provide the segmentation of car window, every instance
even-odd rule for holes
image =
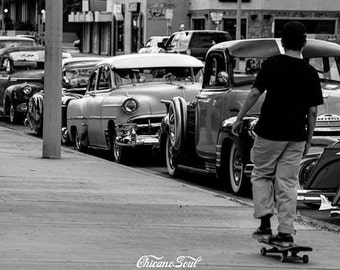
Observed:
[[[226,71],[226,66],[224,63],[224,58],[222,54],[220,53],[216,53],[211,55],[208,57],[205,68],[205,79],[204,84],[206,88],[222,88],[226,85],[221,85],[221,83],[218,79],[218,73],[222,71]]]
[[[63,76],[66,76],[70,81],[69,85],[73,88],[82,88],[86,87],[87,84],[93,69],[93,67],[86,67],[88,66],[81,67],[83,66],[77,67],[78,66],[72,67],[71,65],[71,67],[65,70],[64,69]]]
[[[182,34],[183,33],[177,33],[179,34],[175,34],[170,44],[172,46],[175,48],[179,47],[178,46],[178,43],[180,38]]]
[[[107,66],[105,66],[100,68],[98,78],[97,90],[99,91],[111,89],[111,72],[109,67]]]
[[[159,67],[155,68],[151,68],[129,69],[114,69],[115,81],[118,87],[128,85],[135,85],[149,83],[158,83],[165,82],[163,83],[182,82],[202,82],[203,73],[202,68],[182,67]]]
[[[93,92],[95,89],[96,82],[98,71],[98,69],[94,71],[91,75],[89,79],[87,91],[89,92]]]
[[[148,48],[148,47],[152,47],[152,39],[149,39],[146,43],[145,47]]]
[[[167,37],[165,38],[164,38],[159,42],[162,42],[164,45],[168,40],[170,38]]]
[[[320,79],[324,79],[331,80],[340,81],[339,71],[340,63],[340,58],[329,57],[325,57],[323,58],[313,58],[308,60],[308,61],[317,71]]]
[[[228,33],[224,33],[198,32],[194,32],[190,43],[190,47],[196,47],[209,48],[214,45],[221,42],[231,40],[231,39]]]
[[[30,46],[36,46],[36,44],[34,40],[33,39],[31,40],[0,40],[0,49],[3,48],[13,47]]]
[[[182,34],[180,39],[178,43],[178,50],[182,51],[187,49],[189,45],[191,34],[188,32],[186,32]]]

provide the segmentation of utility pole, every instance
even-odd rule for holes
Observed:
[[[61,92],[62,86],[61,82],[62,78],[61,72],[62,58],[62,16],[63,0],[46,0],[46,17],[45,52],[45,65],[44,88],[44,106],[43,129],[43,158],[53,158],[60,159],[61,155]]]
[[[3,1],[5,0],[0,0],[0,5],[1,15],[2,19],[1,17],[1,23],[0,21],[1,25],[1,31],[5,30],[3,29],[4,25],[4,8]]]
[[[237,0],[237,7],[236,24],[236,40],[240,40],[241,38],[241,10],[242,0]]]

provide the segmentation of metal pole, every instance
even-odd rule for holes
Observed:
[[[2,18],[0,24],[1,22],[1,31],[5,30],[3,29],[4,25],[4,9],[3,0],[0,0],[0,4],[1,16]]]
[[[62,77],[61,73],[62,47],[62,0],[46,0],[46,21],[45,44],[45,65],[44,88],[43,138],[43,158],[54,158],[59,159],[61,156],[61,91],[62,87],[61,83]]]
[[[241,10],[242,0],[238,0],[237,3],[237,8],[236,25],[236,40],[242,39],[241,38]]]

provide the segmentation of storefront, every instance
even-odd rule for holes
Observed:
[[[340,30],[338,21],[340,17],[340,5],[338,0],[320,1],[290,0],[273,0],[269,1],[257,0],[242,0],[241,19],[241,38],[254,38],[279,37],[283,24],[288,21],[295,20],[300,21],[305,24],[309,37],[340,42],[339,36]],[[235,38],[237,9],[237,0],[218,0],[214,1],[196,0],[192,0],[189,13],[191,26],[192,29],[216,29],[227,31]],[[211,13],[219,13],[222,17],[221,21],[217,26],[214,21]]]
[[[107,0],[104,8],[103,4],[99,6],[96,1],[87,0],[83,0],[83,11],[69,14],[69,22],[81,23],[83,28],[82,49],[83,53],[90,53],[106,55],[112,55],[132,53],[136,53],[145,43],[150,36],[170,35],[171,33],[179,30],[181,25],[184,25],[185,29],[190,29],[188,13],[189,9],[189,0]]]

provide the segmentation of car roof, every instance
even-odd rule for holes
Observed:
[[[24,37],[18,36],[0,36],[0,41],[7,41],[16,40],[14,41],[19,40],[17,41],[26,40],[30,41],[33,39],[31,38]]]
[[[0,53],[1,55],[6,54],[8,54],[12,52],[23,51],[40,51],[45,50],[45,47],[43,46],[16,46],[14,47],[9,47],[0,49]],[[30,40],[32,39],[27,39]]]
[[[63,71],[75,69],[86,68],[93,68],[97,65],[98,61],[99,60],[89,60],[91,61],[75,62],[74,62],[70,64],[63,67]]]
[[[183,32],[196,33],[228,33],[227,31],[215,30],[182,30],[184,31],[179,31],[172,34],[174,34]]]
[[[153,54],[131,54],[111,57],[104,60],[97,65],[109,64],[113,68],[119,69],[130,68],[141,68],[164,67],[203,67],[203,63],[201,61],[194,57],[186,55],[169,53],[157,53]]]
[[[281,39],[273,38],[263,38],[261,39],[248,39],[228,41],[219,43],[211,47],[208,52],[219,50],[228,49],[229,54],[235,57],[261,57],[265,58],[276,55],[280,54],[284,54],[284,50],[281,43]],[[319,57],[336,56],[340,56],[340,45],[334,43],[321,40],[313,39],[307,39],[307,44],[303,51],[303,57],[306,58]]]
[[[62,59],[62,66],[68,65],[68,64],[84,62],[97,61],[101,61],[106,58],[102,56],[97,57],[95,56],[88,56],[84,57],[78,57],[68,58]]]

